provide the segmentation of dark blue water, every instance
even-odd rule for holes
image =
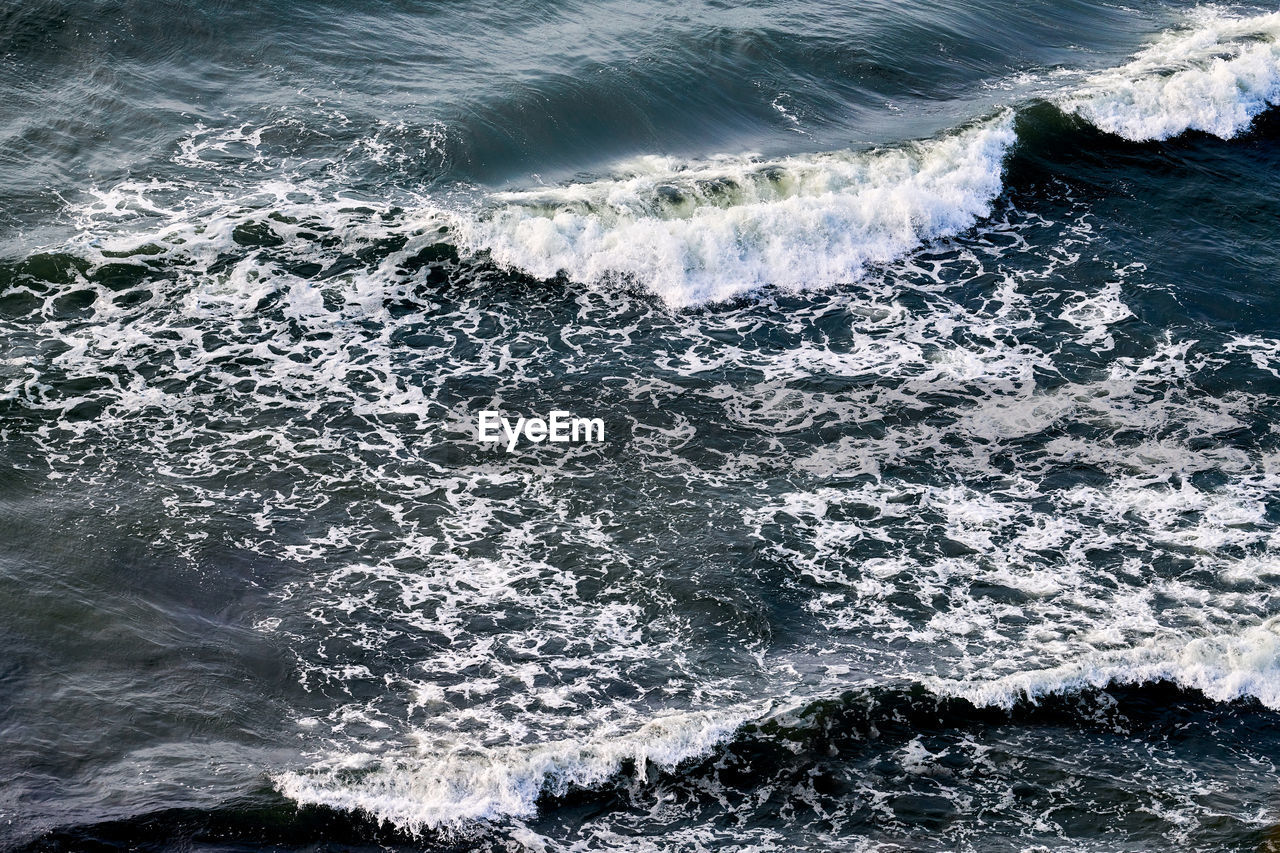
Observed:
[[[0,848],[18,850],[1246,851],[1280,849],[1280,599],[1280,248],[1280,13],[1253,6],[863,3],[153,3],[66,1],[0,5]],[[603,422],[604,442],[479,442],[480,412],[543,417],[558,409]]]

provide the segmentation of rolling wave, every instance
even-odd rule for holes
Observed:
[[[544,279],[561,274],[583,284],[619,278],[640,284],[676,307],[723,300],[769,285],[794,289],[857,281],[872,266],[888,263],[932,240],[960,233],[988,215],[1002,189],[1002,164],[1015,139],[1012,111],[955,133],[894,149],[837,152],[763,161],[748,157],[723,157],[699,163],[652,157],[625,164],[614,179],[494,196],[481,216],[461,220],[456,230],[464,248],[486,252],[499,264]],[[1054,100],[1060,109],[1130,141],[1165,140],[1194,129],[1229,140],[1247,129],[1255,117],[1280,100],[1280,13],[1240,18],[1210,8],[1195,15],[1189,27],[1167,33],[1123,65],[1091,75],[1083,84]]]
[[[1139,647],[1096,654],[1050,668],[1026,671],[980,681],[970,681],[929,678],[924,683],[938,695],[960,697],[976,705],[1010,709],[1023,701],[1035,702],[1043,697],[1114,685],[1139,685],[1158,682],[1170,682],[1185,690],[1195,690],[1213,701],[1227,702],[1254,698],[1269,709],[1280,711],[1280,616],[1236,634],[1219,634],[1182,641],[1150,642]]]
[[[441,752],[381,758],[342,755],[315,769],[281,774],[275,779],[280,792],[299,803],[362,812],[416,835],[426,830],[457,829],[476,821],[533,816],[542,797],[562,797],[573,788],[596,788],[613,780],[628,766],[643,776],[647,765],[668,771],[685,762],[705,756],[761,711],[737,710],[659,715],[630,733],[602,732],[587,741],[569,740],[490,749],[469,742]]]
[[[668,774],[710,756],[734,741],[762,737],[798,743],[831,736],[829,719],[835,711],[843,726],[869,732],[902,716],[928,718],[937,726],[962,726],[976,719],[1019,720],[1047,700],[1118,687],[1144,688],[1165,685],[1221,703],[1253,699],[1270,711],[1280,711],[1280,616],[1234,634],[1220,634],[1183,641],[1170,640],[1095,656],[1056,667],[984,679],[954,680],[925,676],[855,686],[839,697],[780,700],[712,711],[673,713],[658,716],[629,732],[601,731],[589,739],[539,743],[495,749],[460,743],[448,750],[390,756],[338,754],[305,771],[281,773],[274,779],[279,792],[296,802],[358,812],[412,834],[459,831],[477,823],[533,817],[542,801],[561,799],[574,790],[601,789],[615,783],[626,772],[643,781],[651,769]]]
[[[1229,140],[1247,129],[1255,117],[1280,102],[1280,13],[1241,18],[1211,8],[1195,13],[1188,27],[1163,34],[1159,39],[1121,66],[1092,75],[1084,84],[1058,101],[1061,107],[1107,132],[1132,141],[1166,140],[1193,129]]]
[[[326,250],[338,239],[340,252],[374,238],[444,241],[463,253],[487,257],[499,266],[541,279],[561,277],[585,286],[621,284],[643,288],[675,308],[720,302],[769,286],[795,290],[858,281],[870,270],[897,260],[930,242],[962,233],[988,216],[1004,188],[1004,165],[1027,111],[1009,110],[937,138],[870,150],[846,150],[769,159],[730,154],[695,161],[650,155],[620,165],[612,177],[522,191],[404,198],[392,203],[346,201],[330,187],[276,180],[238,194],[221,189],[216,195],[181,200],[182,189],[169,182],[133,182],[99,193],[71,213],[83,230],[73,251],[93,255],[101,244],[123,250],[156,243],[183,257],[197,251],[219,254],[256,244],[244,234],[258,230],[276,255],[314,253],[314,223],[326,228]],[[1194,129],[1228,139],[1248,129],[1252,120],[1280,98],[1280,13],[1245,18],[1211,10],[1197,13],[1189,27],[1165,34],[1120,67],[1096,73],[1049,100],[1061,110],[1129,141],[1164,140]],[[162,223],[144,234],[121,233],[133,220],[161,218]],[[238,126],[227,132],[238,139],[248,131]]]
[[[1011,112],[953,135],[892,149],[799,156],[772,161],[725,157],[697,164],[650,157],[627,165],[618,179],[493,197],[494,208],[459,224],[457,231],[465,248],[485,251],[498,263],[544,279],[563,273],[575,281],[588,282],[618,277],[637,282],[676,307],[725,299],[768,285],[803,288],[858,280],[871,265],[888,263],[929,240],[960,233],[985,216],[1001,188],[1002,160],[1014,138]]]

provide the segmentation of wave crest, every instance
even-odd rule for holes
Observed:
[[[1248,128],[1255,117],[1280,101],[1280,13],[1240,18],[1209,10],[1196,15],[1190,28],[1168,32],[1125,64],[1093,75],[1083,85],[1060,100],[1059,105],[1102,130],[1132,141],[1165,140],[1194,129],[1228,140]]]
[[[620,278],[642,285],[676,306],[724,300],[769,284],[794,289],[858,280],[870,266],[891,262],[929,240],[959,233],[986,215],[1002,187],[1002,160],[1014,137],[1012,113],[1007,113],[949,136],[890,149],[805,155],[768,161],[747,157],[722,157],[690,164],[656,156],[633,161],[616,179],[493,196],[491,208],[479,217],[458,222],[455,230],[466,249],[487,252],[499,264],[545,279],[561,274],[581,283]]]
[[[1051,668],[1019,672],[997,678],[970,681],[933,678],[924,680],[926,687],[941,696],[961,698],[980,707],[1014,708],[1021,701],[1033,701],[1046,696],[1114,685],[1139,685],[1164,681],[1184,689],[1197,691],[1215,702],[1229,702],[1252,697],[1271,710],[1280,710],[1280,617],[1275,617],[1236,634],[1220,634],[1197,638],[1184,643],[1153,643],[1130,649],[1089,656]]]
[[[338,755],[304,773],[288,772],[275,777],[276,785],[283,794],[299,803],[362,812],[414,834],[427,830],[457,830],[476,821],[533,816],[539,799],[545,796],[563,797],[572,788],[596,788],[618,776],[630,764],[642,776],[648,764],[668,770],[685,761],[706,755],[717,745],[729,738],[744,722],[762,713],[763,709],[676,713],[660,716],[629,733],[603,732],[586,741],[567,740],[494,749],[462,744],[435,754],[381,759],[371,756]]]

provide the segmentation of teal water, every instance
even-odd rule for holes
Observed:
[[[1280,14],[1266,8],[1168,4],[756,4],[90,3],[67,0],[0,7],[0,847],[16,850],[1267,850],[1276,843],[1280,635],[1274,580],[1280,573],[1280,294],[1275,283],[1280,204]],[[605,421],[604,443],[502,447],[475,441],[480,411],[543,416],[557,408]]]

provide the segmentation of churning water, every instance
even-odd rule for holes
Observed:
[[[1280,13],[1259,7],[1067,2],[567,2],[12,0],[0,8],[0,846],[16,850],[1254,851],[1280,842],[1280,153]],[[475,441],[480,411],[542,416],[557,409],[604,421],[604,442],[505,446]]]

